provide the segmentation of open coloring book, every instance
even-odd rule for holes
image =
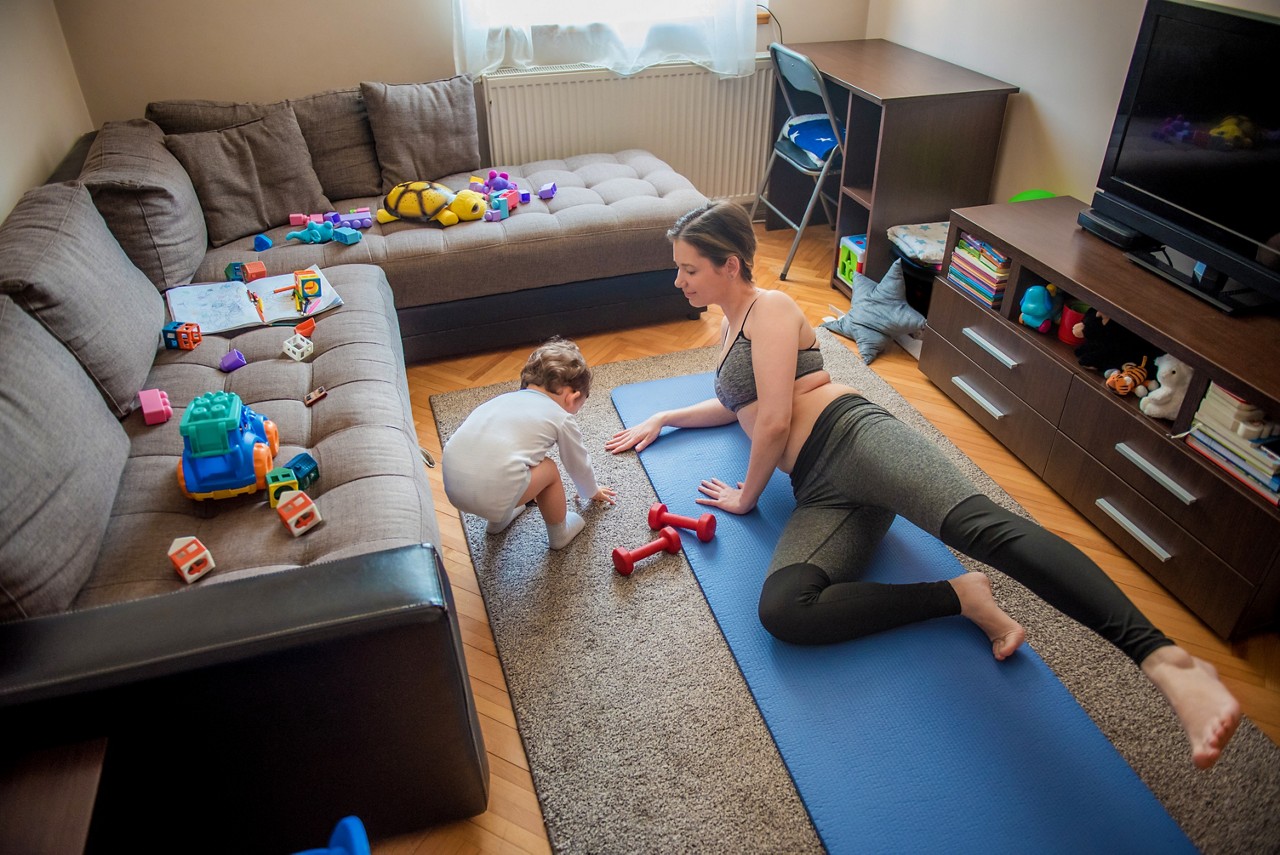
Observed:
[[[196,323],[205,334],[269,325],[295,325],[305,319],[341,305],[343,300],[315,265],[307,269],[317,273],[321,281],[321,293],[318,299],[312,300],[307,312],[299,312],[292,293],[293,273],[259,279],[249,283],[236,280],[174,287],[165,292],[171,321]]]

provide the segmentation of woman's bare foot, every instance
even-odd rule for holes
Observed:
[[[1159,648],[1145,658],[1140,667],[1171,704],[1183,727],[1191,744],[1193,764],[1198,768],[1207,769],[1217,761],[1239,725],[1242,714],[1239,704],[1219,679],[1215,668],[1207,662],[1191,655],[1180,647],[1172,645]]]
[[[992,643],[992,652],[997,660],[1003,660],[1012,655],[1025,639],[1025,629],[999,607],[992,594],[990,581],[986,575],[978,572],[968,572],[949,580],[961,602],[961,614],[969,619],[982,629]]]

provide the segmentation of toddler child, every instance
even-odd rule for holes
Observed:
[[[475,409],[445,444],[442,466],[445,495],[457,509],[488,519],[487,533],[500,534],[535,499],[546,526],[550,548],[558,550],[567,546],[586,524],[580,515],[568,510],[566,494],[556,462],[546,456],[557,445],[560,458],[582,498],[614,504],[616,491],[597,484],[575,415],[580,411],[590,393],[592,373],[575,342],[554,337],[532,352],[521,373],[521,389],[495,397]]]

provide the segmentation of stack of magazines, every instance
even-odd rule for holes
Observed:
[[[1189,445],[1219,467],[1274,505],[1280,504],[1280,424],[1267,420],[1264,412],[1212,382],[1194,417],[1192,427],[1185,440]]]

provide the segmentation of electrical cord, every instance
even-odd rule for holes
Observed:
[[[780,43],[785,43],[783,35],[781,22],[768,6],[757,2],[756,7],[762,9],[768,14],[774,25],[777,31],[777,37],[776,41]]]

